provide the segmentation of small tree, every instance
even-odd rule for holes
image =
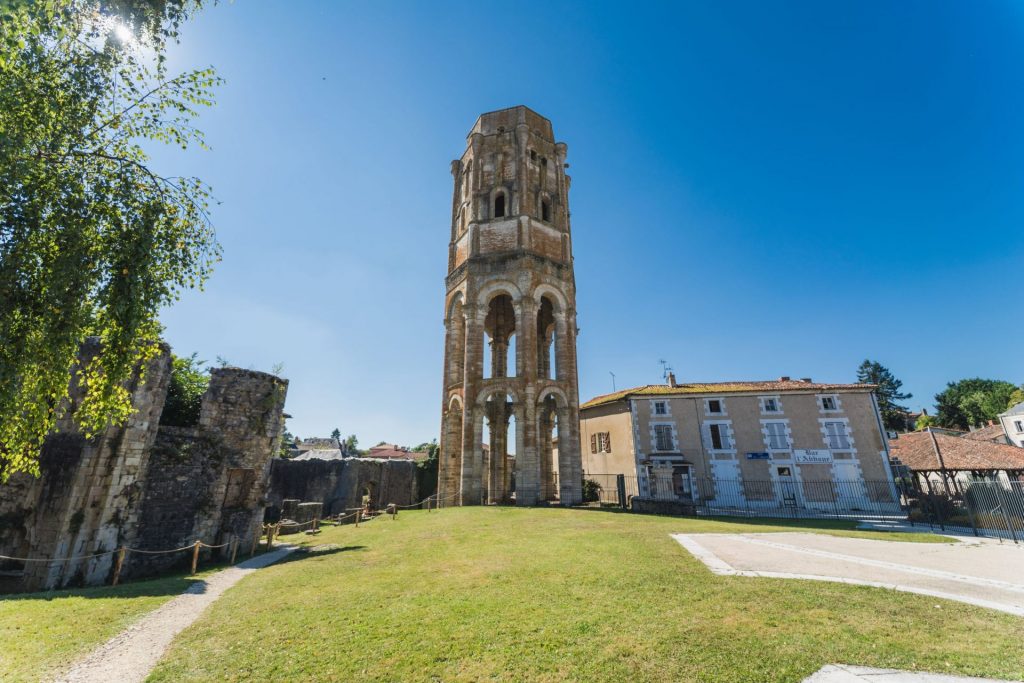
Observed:
[[[340,445],[341,445],[341,434],[340,429],[336,428],[331,431],[330,438]]]
[[[930,427],[937,426],[938,422],[934,416],[923,414],[915,421],[915,428],[917,431],[921,431]]]
[[[198,358],[194,352],[191,356],[185,357],[172,356],[172,369],[170,383],[164,408],[160,418],[160,425],[183,427],[192,427],[199,423],[202,398],[209,385],[209,373],[201,367],[206,363]]]
[[[17,471],[37,474],[41,444],[67,410],[72,382],[84,390],[73,418],[87,438],[133,414],[128,383],[160,352],[158,311],[177,300],[183,290],[202,286],[220,253],[208,216],[210,189],[197,178],[166,176],[151,164],[147,151],[157,142],[184,148],[203,145],[202,133],[193,125],[199,109],[212,104],[212,91],[219,81],[210,68],[173,75],[166,72],[166,46],[199,3],[188,0],[51,0],[0,4],[0,483]],[[99,353],[86,364],[77,363],[81,345],[88,335],[100,337]]]
[[[912,398],[912,393],[901,393],[902,382],[893,375],[890,370],[876,361],[865,359],[859,367],[857,373],[857,383],[872,384],[877,385],[876,394],[882,419],[886,429],[895,430],[905,430],[905,414],[909,411],[897,402]]]

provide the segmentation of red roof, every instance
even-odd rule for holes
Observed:
[[[366,453],[364,457],[382,459],[398,459],[415,460],[424,459],[428,456],[426,452],[413,452],[406,448],[393,444],[384,444],[370,448]]]
[[[942,469],[958,471],[998,470],[1024,470],[1024,448],[984,441],[972,440],[939,432],[932,432],[928,430],[901,435],[890,442],[890,455],[914,471],[936,471]]]
[[[1001,440],[1002,443],[1005,443],[1005,433],[1002,424],[993,424],[965,433],[962,438],[980,441],[990,441]]]

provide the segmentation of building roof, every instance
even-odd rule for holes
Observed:
[[[303,461],[316,459],[321,460],[339,460],[347,458],[342,450],[336,448],[334,449],[312,449],[303,452],[290,460]]]
[[[365,458],[386,459],[396,459],[419,460],[424,459],[429,455],[425,452],[415,452],[411,451],[407,448],[394,444],[385,444],[387,443],[370,448],[365,454]]]
[[[581,409],[591,408],[634,397],[649,396],[666,396],[704,394],[713,395],[739,393],[749,393],[766,394],[791,391],[816,392],[851,391],[871,391],[877,387],[872,384],[850,384],[816,383],[809,380],[792,380],[787,377],[770,381],[745,381],[710,383],[656,384],[627,389],[593,398],[582,405]]]
[[[963,434],[962,438],[979,441],[988,441],[1005,440],[1005,433],[1002,424],[993,424]]]
[[[1018,447],[986,441],[971,440],[937,431],[926,430],[902,435],[897,439],[890,440],[890,454],[913,471],[936,471],[943,469],[955,471],[1004,470],[1024,470],[1024,449]]]
[[[1012,415],[1020,415],[1024,414],[1024,401],[1011,407],[1001,415],[1005,416]]]

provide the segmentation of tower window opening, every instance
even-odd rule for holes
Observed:
[[[546,199],[542,199],[541,204],[541,219],[546,222],[550,221],[550,202]]]
[[[537,157],[536,151],[531,149],[530,151],[530,155],[531,161],[536,161]]]
[[[494,217],[497,218],[506,216],[505,196],[502,192],[496,195],[494,202]]]
[[[542,156],[541,161],[542,166],[546,166],[547,164],[547,158]]]

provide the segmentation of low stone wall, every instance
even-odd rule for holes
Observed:
[[[694,504],[682,501],[662,500],[649,498],[633,497],[631,500],[631,511],[639,513],[664,515],[683,516],[692,516],[696,514]]]
[[[275,509],[268,511],[268,517],[278,512],[288,499],[322,503],[324,516],[340,514],[346,510],[362,506],[364,494],[369,493],[372,506],[382,509],[390,503],[409,505],[417,502],[417,468],[415,462],[400,460],[380,460],[364,458],[349,458],[334,460],[322,460],[314,459],[295,461],[277,458],[273,460],[271,468],[268,505]]]

